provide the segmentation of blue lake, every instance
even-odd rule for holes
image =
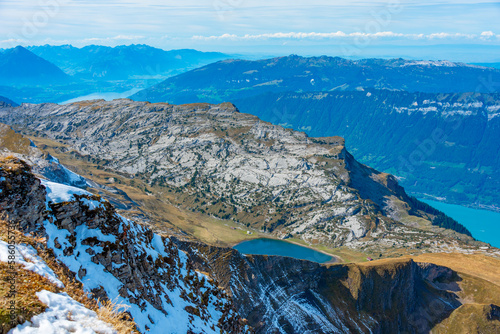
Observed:
[[[306,247],[301,246],[284,241],[271,239],[261,238],[263,239],[257,239],[246,241],[234,246],[235,249],[244,254],[267,255],[275,255],[291,257],[299,259],[307,260],[319,263],[325,263],[334,260],[334,258],[330,256]]]
[[[426,203],[443,212],[465,226],[472,234],[475,239],[489,243],[493,246],[500,248],[500,213],[487,210],[483,210],[468,208],[463,206],[444,203],[436,201],[419,199],[421,201]]]

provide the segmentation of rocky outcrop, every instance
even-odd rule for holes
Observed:
[[[46,219],[45,192],[39,181],[31,172],[30,166],[24,162],[12,157],[13,158],[0,158],[0,218],[11,222],[18,226],[25,232],[33,232],[43,225],[43,221]]]
[[[129,310],[141,332],[152,331],[157,333],[167,328],[173,332],[242,333],[250,329],[236,312],[229,296],[208,277],[195,271],[189,259],[167,238],[154,234],[151,230],[119,216],[110,203],[79,189],[45,181],[42,186],[27,164],[15,158],[8,158],[1,161],[0,166],[1,189],[0,198],[2,216],[12,222],[18,222],[22,233],[33,232],[46,239],[46,246],[54,252],[55,257],[75,275],[92,297],[114,300],[129,306]]]
[[[208,215],[232,220],[279,237],[293,236],[311,243],[320,243],[332,246],[345,246],[377,252],[395,248],[414,248],[418,245],[437,250],[438,244],[430,245],[424,242],[435,235],[446,245],[462,249],[477,248],[469,236],[433,229],[431,225],[436,216],[424,207],[417,209],[392,176],[379,172],[359,163],[346,151],[342,137],[310,138],[306,135],[264,122],[253,116],[241,113],[231,104],[194,104],[177,106],[168,104],[153,104],[122,99],[111,101],[90,101],[61,106],[50,104],[35,105],[25,104],[17,108],[0,108],[0,120],[64,143],[79,155],[99,158],[100,166],[139,179],[158,189],[157,197],[166,191],[176,194],[169,199],[173,204]]]

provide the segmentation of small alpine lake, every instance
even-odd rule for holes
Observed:
[[[285,241],[265,238],[260,238],[242,242],[233,247],[235,249],[244,254],[261,255],[275,255],[284,256],[311,261],[319,263],[333,262],[337,259],[334,257],[312,249]]]

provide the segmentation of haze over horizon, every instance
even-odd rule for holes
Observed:
[[[492,1],[388,1],[366,2],[360,0],[331,2],[323,0],[297,1],[292,5],[281,0],[270,1],[224,0],[185,1],[181,4],[173,1],[161,2],[156,0],[138,1],[107,1],[103,3],[92,0],[28,0],[16,1],[9,0],[0,2],[0,48],[48,44],[55,45],[70,44],[79,47],[92,44],[112,46],[135,44],[146,44],[167,50],[183,48],[260,56],[271,56],[297,54],[306,56],[325,55],[353,58],[376,57],[400,57],[414,59],[444,59],[467,62],[500,62],[500,31],[497,19],[500,13],[500,3]]]

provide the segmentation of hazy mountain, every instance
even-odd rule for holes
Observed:
[[[445,61],[418,61],[399,59],[384,60],[380,59],[369,59],[353,61],[337,57],[317,57],[307,58],[296,56],[289,56],[257,61],[233,60],[221,61],[168,79],[161,83],[135,94],[132,98],[141,101],[180,103],[205,102],[215,103],[258,95],[266,92],[354,90],[362,88],[371,88],[408,91],[413,92],[498,92],[500,88],[496,83],[500,82],[500,70],[496,69]]]
[[[5,97],[1,96],[0,97],[0,103],[4,103],[12,106],[17,106],[18,104],[11,100]]]
[[[21,46],[15,48],[6,50],[0,54],[0,85],[11,86],[39,86],[65,83],[72,79],[55,65],[48,61],[38,56]]]
[[[102,80],[148,79],[149,78],[158,80],[158,76],[166,76],[179,73],[220,60],[229,58],[229,56],[221,53],[213,52],[203,52],[187,49],[166,51],[146,45],[136,45],[112,47],[93,45],[77,48],[70,45],[56,46],[46,45],[27,47],[34,53],[56,64],[68,74],[80,78]]]

